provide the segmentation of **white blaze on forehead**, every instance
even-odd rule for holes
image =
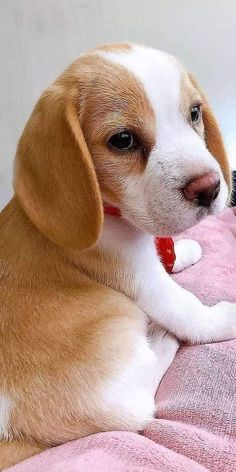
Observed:
[[[131,50],[127,50],[120,52],[97,51],[99,55],[117,64],[124,66],[136,76],[142,83],[147,96],[157,117],[157,121],[169,119],[173,113],[179,113],[180,88],[181,72],[181,67],[173,57],[162,51],[139,46],[132,46]]]
[[[9,438],[8,437],[8,427],[10,416],[11,411],[12,403],[9,397],[4,394],[3,395],[0,391],[0,440]]]

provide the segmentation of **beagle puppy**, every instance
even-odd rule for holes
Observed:
[[[220,131],[206,99],[195,80],[173,56],[154,49],[130,44],[116,44],[98,48],[80,56],[41,96],[24,130],[17,149],[14,172],[15,194],[0,216],[0,470],[47,448],[100,431],[117,430],[140,431],[151,421],[155,412],[155,393],[163,375],[175,357],[180,342],[205,343],[230,339],[236,336],[236,305],[225,302],[209,307],[204,305],[191,293],[177,285],[165,270],[156,252],[154,236],[170,236],[194,225],[209,214],[216,214],[225,208],[230,186],[230,171]],[[178,242],[175,271],[201,258],[197,242]],[[107,205],[119,210],[119,216],[104,211]]]

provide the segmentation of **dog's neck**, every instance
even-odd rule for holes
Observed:
[[[1,237],[0,242],[0,257],[1,263],[9,267],[14,267],[14,270],[21,272],[23,278],[27,273],[34,274],[44,273],[46,279],[48,274],[60,270],[65,272],[66,267],[75,267],[94,279],[94,271],[99,272],[99,266],[103,267],[103,262],[105,259],[112,267],[114,264],[114,260],[121,259],[122,251],[135,246],[137,240],[143,237],[144,233],[138,231],[126,221],[108,214],[104,214],[104,224],[101,236],[99,242],[92,248],[81,253],[80,252],[64,250],[56,245],[44,236],[30,220],[25,213],[15,195],[0,214]]]
[[[77,267],[91,278],[104,285],[108,286],[125,294],[133,300],[137,299],[138,284],[134,281],[138,277],[140,280],[144,278],[150,264],[156,263],[157,257],[153,236],[136,228],[126,220],[110,214],[104,214],[104,223],[101,236],[98,243],[91,249],[83,253],[78,255],[76,262]]]
[[[162,261],[167,272],[171,273],[174,265],[176,256],[175,257],[174,243],[172,238],[168,237],[154,237],[154,242],[156,247],[157,253]],[[122,218],[122,214],[119,208],[110,205],[104,204],[104,214],[114,216],[120,219]],[[135,236],[136,236],[138,231],[136,229]],[[129,223],[129,229],[131,229],[131,225]],[[133,234],[133,231],[130,232]],[[141,231],[138,232],[141,234]],[[132,245],[132,240],[131,243]]]
[[[104,214],[104,223],[101,236],[98,243],[90,249],[83,252],[65,251],[47,239],[30,221],[21,207],[15,196],[0,215],[1,232],[0,251],[1,268],[6,274],[9,270],[13,271],[17,280],[27,282],[30,276],[32,286],[42,284],[47,285],[47,279],[50,283],[71,285],[75,287],[92,280],[120,291],[133,299],[137,298],[138,283],[134,283],[134,278],[145,279],[151,267],[158,259],[153,237],[145,232],[136,228],[126,220],[111,214]]]
[[[131,224],[130,222],[125,219],[114,214],[108,213],[105,212],[104,219],[104,223],[102,233],[97,246],[101,250],[107,252],[114,251],[121,254],[124,249],[126,252],[133,251],[134,246],[135,247],[148,244],[154,245],[154,237],[143,230],[140,229]]]

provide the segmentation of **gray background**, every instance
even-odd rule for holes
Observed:
[[[121,40],[130,40],[166,50],[178,56],[196,76],[207,93],[222,127],[232,166],[236,169],[236,22],[236,0],[90,0],[0,0],[0,208],[4,205],[12,194],[11,181],[12,164],[17,141],[34,103],[43,89],[81,52],[100,43]]]

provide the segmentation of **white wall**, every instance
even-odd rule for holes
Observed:
[[[76,0],[0,0],[0,207],[6,203],[11,194],[11,173],[16,144],[25,122],[31,111],[33,104],[43,89],[81,52],[100,43],[121,40],[131,40],[167,50],[180,57],[198,78],[208,94],[222,127],[232,163],[236,169],[236,4],[236,0]]]

